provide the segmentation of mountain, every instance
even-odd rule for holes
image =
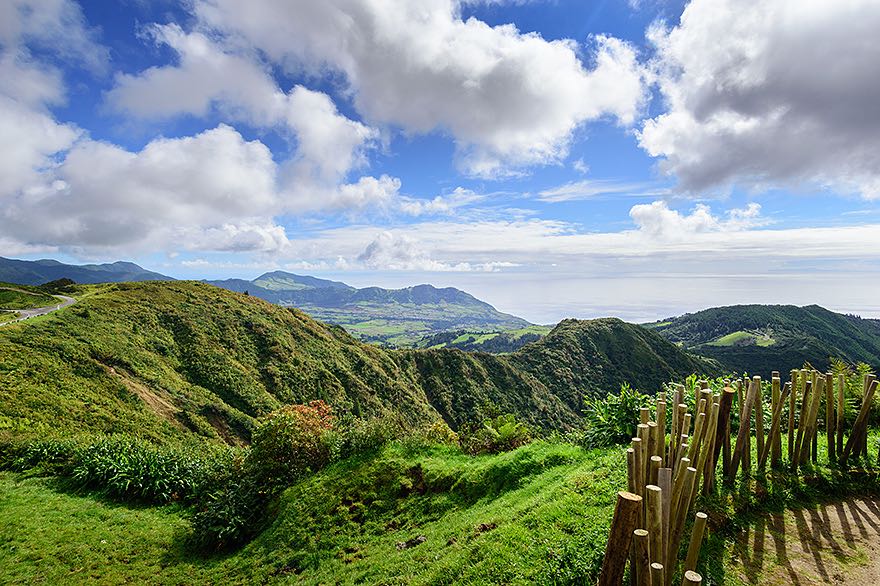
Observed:
[[[174,280],[170,277],[147,270],[134,263],[119,261],[113,263],[99,264],[71,265],[48,259],[31,261],[12,259],[0,257],[0,281],[25,285],[37,285],[64,278],[83,284],[114,282],[164,280]]]
[[[455,288],[437,288],[430,285],[420,285],[394,290],[372,287],[358,289],[340,282],[276,271],[262,275],[251,281],[235,279],[206,282],[219,287],[249,294],[279,305],[296,307],[318,320],[341,325],[350,333],[363,341],[378,342],[392,346],[416,346],[423,337],[450,330],[504,331],[525,328],[533,325],[523,319],[497,311],[493,306]]]
[[[451,330],[425,336],[414,345],[419,348],[435,349],[444,348],[454,348],[467,351],[478,351],[494,353],[508,353],[513,352],[529,343],[539,340],[553,329],[553,326],[531,325],[524,328],[509,330],[482,331],[478,330]]]
[[[772,370],[783,369],[783,372],[800,367],[807,361],[823,371],[829,368],[830,357],[841,358],[850,362],[865,362],[877,368],[880,364],[880,321],[835,313],[816,305],[801,307],[789,305],[738,305],[710,309],[645,325],[662,336],[686,349],[717,360],[731,370],[768,376]]]
[[[624,381],[648,392],[656,392],[662,382],[713,366],[689,355],[652,332],[617,320],[565,321],[544,338],[506,356],[455,350],[389,350],[360,342],[337,326],[321,324],[298,310],[196,282],[178,281],[76,286],[77,303],[39,322],[0,327],[0,429],[46,432],[132,432],[161,441],[193,435],[234,443],[247,442],[257,418],[285,404],[324,399],[340,411],[366,416],[393,414],[408,428],[444,420],[454,428],[480,417],[488,405],[517,414],[536,428],[564,429],[578,423],[582,394],[617,390]]]

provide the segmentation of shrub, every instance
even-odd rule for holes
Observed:
[[[333,417],[331,407],[322,401],[313,401],[306,405],[293,405],[284,407],[267,415],[254,433],[252,446],[245,461],[246,473],[271,486],[285,486],[308,471],[320,469],[330,461],[331,451],[326,435],[333,429]]]
[[[585,398],[584,429],[576,440],[586,448],[603,447],[627,442],[636,435],[640,408],[649,406],[651,402],[651,397],[641,393],[624,383],[621,387],[618,395],[610,393],[604,398]]]
[[[355,418],[338,427],[336,431],[325,434],[325,441],[330,444],[333,460],[342,460],[358,455],[376,451],[401,435],[402,427],[397,421],[389,417],[380,417],[369,419]]]
[[[514,414],[504,414],[484,421],[481,427],[473,431],[469,431],[462,435],[461,442],[464,449],[470,454],[498,453],[515,449],[530,442],[532,438],[531,431],[527,425],[517,420]]]
[[[260,531],[265,523],[265,511],[268,503],[273,494],[270,487],[264,487],[251,475],[244,473],[240,459],[227,468],[228,475],[210,489],[201,493],[194,511],[190,519],[193,530],[193,544],[204,549],[219,550],[228,549],[246,542]]]

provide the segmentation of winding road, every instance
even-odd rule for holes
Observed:
[[[77,301],[74,298],[62,295],[52,295],[61,302],[53,305],[43,307],[28,309],[15,310],[20,316],[12,320],[0,323],[0,327],[38,316],[45,315],[72,305]]]

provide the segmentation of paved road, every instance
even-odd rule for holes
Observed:
[[[1,326],[13,323],[53,312],[69,306],[77,302],[74,298],[62,295],[53,295],[56,299],[60,300],[60,303],[53,305],[37,308],[30,309],[16,310],[19,314],[19,317],[10,321],[4,322],[0,325]]]

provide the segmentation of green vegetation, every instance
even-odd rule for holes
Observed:
[[[43,576],[48,582],[85,581],[90,575],[106,582],[206,582],[247,583],[295,580],[307,584],[335,583],[422,584],[452,581],[458,583],[579,583],[599,567],[616,487],[626,480],[622,451],[587,451],[569,444],[537,442],[508,453],[475,457],[464,455],[456,448],[402,442],[365,457],[346,460],[300,480],[281,494],[274,522],[250,544],[232,554],[203,556],[192,553],[184,511],[176,506],[148,509],[110,504],[90,494],[79,496],[57,491],[55,483],[0,474],[0,563],[0,582],[31,582]]]
[[[553,330],[553,326],[531,325],[526,327],[510,330],[480,331],[455,330],[433,334],[423,338],[416,343],[417,347],[430,349],[449,348],[455,348],[467,351],[479,351],[495,353],[512,353],[527,344],[538,340]]]
[[[425,337],[441,332],[466,328],[493,331],[517,330],[531,325],[521,318],[499,312],[493,307],[460,290],[452,288],[436,288],[430,285],[421,285],[394,290],[371,287],[357,289],[340,282],[276,271],[262,275],[252,281],[237,279],[208,282],[213,285],[238,292],[245,292],[278,305],[296,307],[318,320],[343,326],[348,332],[362,341],[378,343],[388,347],[427,347],[419,342]]]
[[[672,342],[681,344],[684,348],[717,360],[729,371],[756,373],[766,377],[773,370],[787,371],[809,362],[821,370],[829,369],[831,356],[837,356],[849,362],[864,362],[880,367],[880,320],[864,319],[857,316],[837,314],[815,305],[800,307],[785,305],[740,305],[716,308],[682,316],[646,326]]]
[[[0,337],[0,428],[22,431],[87,431],[103,433],[135,433],[160,442],[192,435],[233,444],[247,442],[258,418],[286,404],[324,400],[338,412],[367,417],[397,415],[408,429],[443,420],[455,430],[467,422],[485,420],[487,404],[516,415],[536,429],[566,429],[578,423],[583,395],[601,393],[627,382],[653,393],[666,381],[694,371],[712,371],[715,365],[689,356],[653,333],[618,320],[565,321],[541,340],[505,356],[442,349],[390,351],[356,341],[338,327],[317,323],[301,312],[203,284],[188,282],[146,282],[76,287],[77,304],[38,320],[3,327]]]
[[[720,337],[713,341],[708,343],[708,345],[715,346],[741,346],[756,345],[760,347],[766,347],[775,344],[775,340],[767,333],[755,332],[737,331]]]
[[[58,303],[57,299],[36,288],[16,285],[4,283],[0,283],[0,310],[7,310],[28,309],[48,306]]]

